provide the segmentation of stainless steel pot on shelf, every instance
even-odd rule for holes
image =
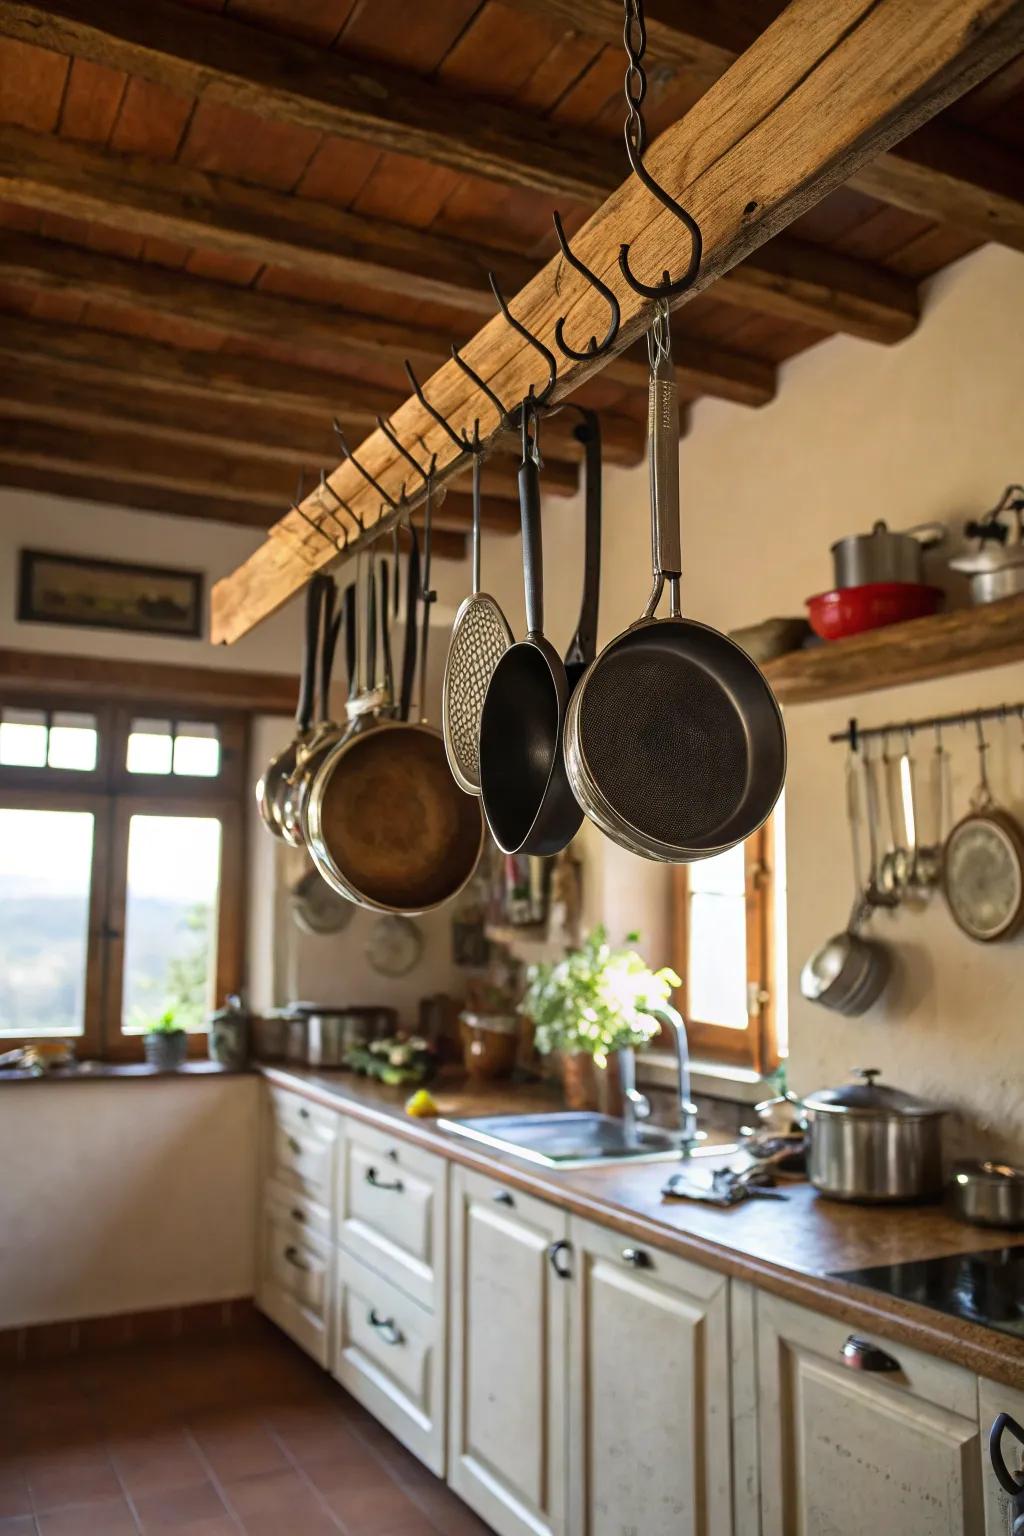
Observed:
[[[839,1200],[872,1203],[924,1200],[936,1197],[942,1189],[941,1125],[946,1109],[877,1082],[878,1068],[855,1069],[858,1080],[839,1088],[819,1090],[802,1100],[808,1135],[807,1165],[810,1182],[823,1194]]]
[[[925,580],[923,558],[925,550],[940,546],[947,539],[947,529],[940,523],[923,524],[902,531],[890,530],[884,520],[877,520],[870,533],[847,536],[838,540],[831,546],[834,568],[834,584],[837,589],[883,582],[922,584]]]

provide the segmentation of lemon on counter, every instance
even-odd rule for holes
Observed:
[[[405,1113],[412,1117],[423,1118],[439,1115],[439,1108],[433,1097],[427,1089],[421,1088],[411,1095],[405,1105]]]

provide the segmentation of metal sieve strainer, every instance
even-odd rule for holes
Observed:
[[[442,713],[443,739],[450,769],[459,787],[468,794],[480,796],[480,764],[479,747],[480,723],[485,695],[496,664],[512,643],[510,627],[495,599],[480,590],[481,454],[474,458],[472,497],[472,593],[460,605],[453,626],[443,680]]]

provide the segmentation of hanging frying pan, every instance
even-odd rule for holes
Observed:
[[[574,429],[574,435],[585,447],[584,472],[585,501],[584,564],[583,596],[578,624],[565,657],[567,680],[571,694],[595,658],[598,623],[601,551],[602,495],[602,449],[599,417],[594,411],[575,406],[583,419]]]
[[[499,659],[512,643],[512,635],[504,615],[494,598],[481,590],[480,569],[481,511],[481,454],[474,456],[472,491],[472,590],[459,607],[452,630],[443,681],[442,700],[442,723],[446,754],[454,778],[464,792],[478,796],[480,792],[479,744],[481,715],[488,684]]]
[[[484,830],[478,801],[463,794],[451,777],[441,735],[424,718],[430,574],[430,506],[428,497],[424,538],[423,584],[424,612],[420,650],[420,721],[414,724],[387,718],[337,744],[320,766],[309,796],[309,851],[326,883],[359,905],[372,910],[417,914],[433,909],[457,895],[474,873],[483,848]]]
[[[304,842],[301,820],[301,808],[311,770],[319,758],[326,744],[333,740],[340,728],[330,717],[330,688],[333,663],[341,616],[335,614],[337,590],[333,579],[326,578],[321,615],[319,665],[316,691],[318,699],[318,720],[306,741],[299,745],[293,770],[289,775],[280,801],[282,837],[293,847],[302,847]]]
[[[298,751],[310,739],[316,666],[316,653],[322,603],[327,579],[317,574],[308,584],[306,594],[304,646],[293,740],[271,760],[256,786],[256,800],[261,819],[270,832],[278,838],[282,838],[282,808],[287,789],[287,780],[294,770]]]
[[[738,645],[710,627],[682,617],[678,601],[681,570],[678,495],[678,409],[669,343],[667,309],[662,309],[648,338],[651,361],[649,430],[654,586],[642,619],[606,646],[572,696],[566,721],[565,752],[570,783],[587,814],[613,841],[642,856],[668,862],[689,862],[723,852],[752,834],[769,816],[784,783],[787,745],[780,709],[760,669]],[[667,578],[670,591],[670,617],[658,620],[654,615]]]
[[[540,508],[539,455],[536,438],[536,413],[524,404],[522,415],[523,458],[519,475],[527,628],[526,638],[510,647],[496,663],[485,698],[480,727],[480,778],[483,807],[494,840],[505,854],[551,855],[568,845],[582,821],[582,812],[573,795],[566,775],[562,741],[569,687],[564,662],[543,634],[543,581]]]

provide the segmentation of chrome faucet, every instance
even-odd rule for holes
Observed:
[[[697,1126],[697,1108],[691,1097],[691,1080],[687,1032],[684,1020],[677,1010],[669,1006],[649,1009],[650,1015],[674,1033],[678,1068],[679,1142],[684,1154],[705,1138]],[[638,1135],[638,1123],[647,1120],[651,1114],[650,1100],[636,1089],[635,1055],[632,1049],[620,1052],[620,1070],[623,1095],[623,1120],[627,1139],[634,1143]]]

